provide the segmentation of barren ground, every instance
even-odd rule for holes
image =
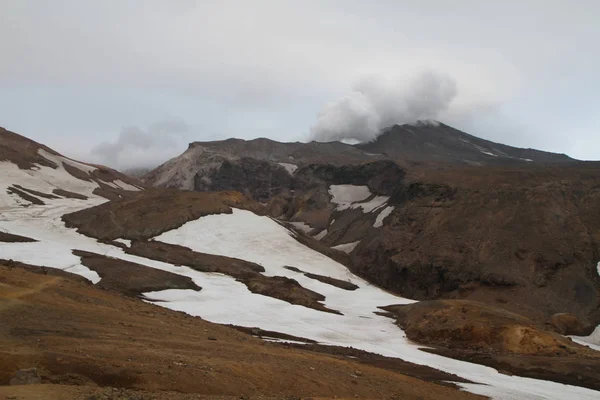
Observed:
[[[0,385],[6,385],[16,370],[35,367],[41,375],[43,385],[27,386],[0,386],[0,396],[9,396],[20,399],[111,399],[115,398],[146,399],[212,399],[232,397],[237,398],[265,399],[270,397],[278,399],[311,397],[316,398],[427,399],[474,399],[478,397],[455,389],[409,377],[393,371],[358,363],[352,360],[264,342],[235,330],[162,308],[107,290],[98,289],[78,278],[72,279],[65,273],[43,273],[43,269],[0,266]],[[119,389],[131,390],[120,394]]]

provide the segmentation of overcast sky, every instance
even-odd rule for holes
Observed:
[[[434,118],[484,138],[512,145],[566,153],[580,159],[600,159],[600,1],[507,0],[502,2],[455,0],[390,1],[182,0],[0,0],[0,126],[21,133],[74,157],[107,163],[120,168],[163,161],[185,149],[189,141],[237,137],[244,138],[267,137],[282,141],[327,140],[344,137],[365,138],[374,136],[380,127],[417,118]]]

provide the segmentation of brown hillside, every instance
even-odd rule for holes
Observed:
[[[186,394],[205,396],[245,396],[249,398],[271,397],[276,399],[311,397],[338,398],[403,399],[474,399],[478,397],[455,389],[411,378],[394,372],[357,363],[351,360],[266,343],[230,328],[214,324],[111,292],[98,289],[78,279],[73,280],[65,276],[34,273],[18,267],[8,268],[0,265],[0,319],[0,385],[6,385],[13,374],[20,369],[36,367],[44,385],[19,388],[0,386],[0,394],[26,393],[25,398],[84,398],[83,393],[106,392],[108,387],[133,390],[126,392],[117,390],[115,396],[137,393],[142,398],[162,399],[185,398]],[[171,397],[166,391],[179,392]]]

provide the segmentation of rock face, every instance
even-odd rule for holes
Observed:
[[[306,232],[298,235],[299,241],[311,235],[325,248],[346,250],[352,270],[374,283],[406,297],[423,300],[449,298],[474,300],[498,306],[545,324],[556,313],[570,313],[580,320],[586,330],[600,322],[600,278],[595,268],[600,256],[600,164],[578,162],[564,155],[511,147],[481,139],[442,124],[419,123],[389,128],[373,142],[352,146],[340,143],[280,143],[265,139],[192,143],[186,152],[146,175],[146,182],[156,186],[172,186],[195,191],[236,190],[266,205],[266,212],[276,218],[298,224]],[[365,194],[342,204],[335,197],[335,190]]]
[[[593,164],[560,168],[495,169],[487,170],[476,168],[428,172],[422,179],[431,182],[428,190],[412,190],[409,186],[401,198],[392,197],[390,202],[397,201],[394,211],[378,234],[364,238],[353,253],[355,270],[377,284],[415,299],[462,298],[490,303],[543,322],[556,313],[567,312],[579,317],[585,326],[596,325],[599,321],[600,277],[595,269],[600,252],[600,166]]]
[[[282,166],[271,162],[245,157],[235,161],[226,160],[217,168],[210,170],[208,174],[204,174],[199,172],[194,176],[194,190],[199,191],[217,191],[234,190],[245,194],[260,202],[268,201],[271,197],[291,187],[292,177]]]

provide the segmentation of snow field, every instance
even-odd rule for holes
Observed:
[[[0,228],[8,232],[29,237],[40,241],[32,243],[0,243],[0,258],[10,258],[27,263],[56,267],[82,275],[92,280],[97,279],[90,270],[82,266],[79,258],[71,254],[72,249],[85,250],[190,277],[203,290],[169,290],[145,294],[149,300],[166,300],[158,305],[200,316],[210,321],[262,328],[304,337],[327,344],[353,347],[448,371],[480,384],[460,385],[467,390],[499,399],[598,399],[598,392],[550,382],[504,375],[490,368],[446,358],[421,351],[418,346],[410,342],[391,319],[374,314],[378,306],[413,302],[385,292],[349,272],[344,266],[297,242],[291,232],[273,220],[245,211],[234,209],[233,214],[211,215],[187,223],[181,227],[158,236],[156,240],[183,245],[202,252],[239,258],[262,264],[266,270],[265,275],[287,276],[297,280],[301,285],[326,296],[325,305],[344,314],[337,315],[314,310],[250,292],[243,284],[228,276],[214,273],[205,273],[127,254],[117,247],[101,243],[64,226],[60,218],[63,214],[104,202],[103,198],[85,202],[69,199],[54,200],[51,206],[15,207],[0,214]],[[351,281],[360,288],[351,292],[308,278],[302,274],[284,269],[284,265],[295,266],[305,271]]]
[[[303,286],[326,296],[325,305],[345,315],[336,315],[296,306],[268,298],[258,298],[232,279],[224,276],[196,281],[204,289],[198,293],[188,290],[170,290],[146,294],[150,298],[164,301],[157,304],[198,316],[214,322],[224,322],[276,331],[312,339],[324,344],[354,347],[450,372],[480,384],[465,384],[461,386],[470,391],[497,399],[560,399],[567,398],[590,399],[598,397],[598,393],[587,389],[520,377],[503,375],[491,368],[450,359],[421,351],[417,345],[407,340],[403,332],[388,318],[374,314],[378,306],[393,304],[405,304],[413,301],[392,295],[371,285],[350,273],[344,266],[298,243],[285,228],[269,218],[257,216],[248,211],[234,210],[233,214],[213,215],[188,222],[181,227],[158,236],[156,240],[186,246],[196,251],[239,258],[261,264],[266,270],[265,274],[287,276],[296,280]],[[306,277],[302,274],[284,269],[283,265],[292,265],[304,271],[352,281],[360,287],[355,291],[349,292]]]

